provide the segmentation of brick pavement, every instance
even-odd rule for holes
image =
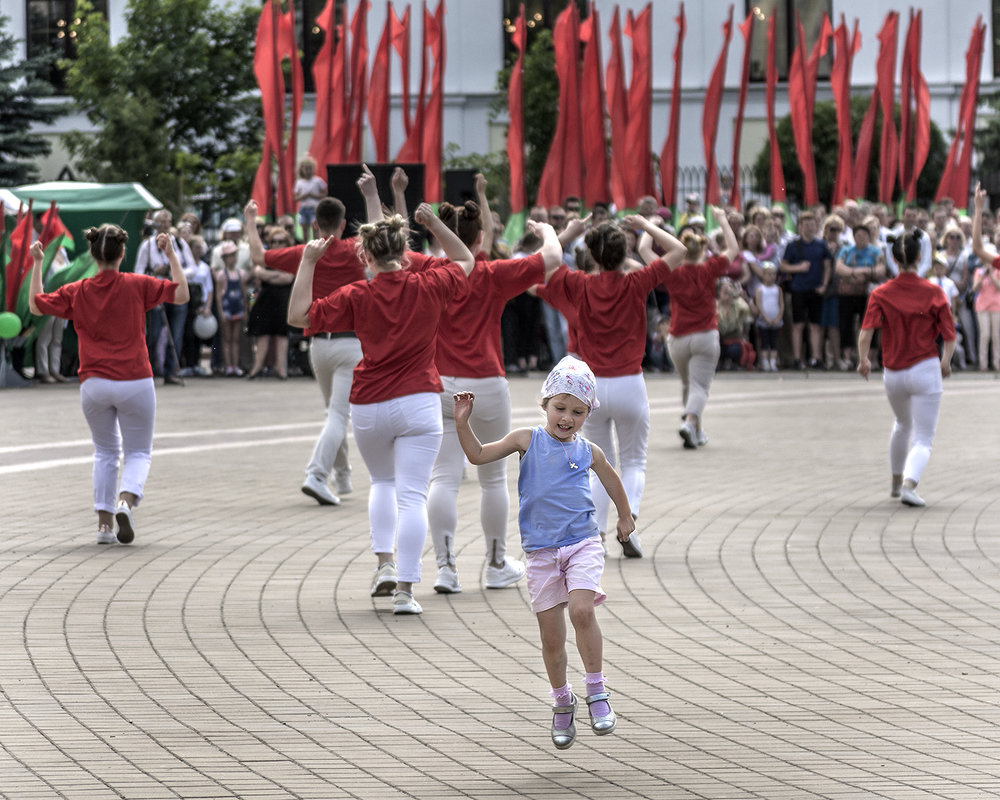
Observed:
[[[394,618],[387,601],[367,597],[373,559],[368,550],[365,469],[353,451],[355,490],[338,508],[321,508],[297,491],[322,412],[313,382],[190,381],[184,390],[160,388],[155,458],[133,545],[97,548],[90,502],[90,445],[75,386],[0,391],[0,498],[4,512],[0,550],[0,796],[12,798],[712,798],[979,798],[1000,796],[1000,632],[1000,486],[996,416],[1000,384],[990,376],[960,375],[948,381],[936,447],[921,488],[929,508],[910,510],[889,500],[885,450],[890,418],[880,384],[842,375],[726,375],[717,379],[706,415],[709,446],[683,452],[677,433],[680,389],[672,376],[649,376],[653,434],[640,529],[648,557],[624,562],[613,550],[604,575],[609,601],[598,614],[605,634],[605,668],[621,723],[615,735],[596,739],[583,724],[575,747],[560,753],[549,744],[546,681],[524,587],[485,592],[475,484],[462,485],[458,549],[464,594],[447,597],[432,593],[433,557],[425,557],[421,618]],[[533,424],[539,377],[511,380],[516,423]],[[570,672],[579,685],[580,660],[571,650]]]

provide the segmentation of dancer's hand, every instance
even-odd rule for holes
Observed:
[[[474,403],[474,396],[473,392],[464,391],[453,394],[454,404],[454,419],[457,425],[467,423],[471,414]]]

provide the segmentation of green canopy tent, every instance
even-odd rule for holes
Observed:
[[[161,208],[162,204],[139,183],[106,184],[70,181],[55,181],[11,188],[11,193],[26,204],[30,198],[34,201],[34,210],[40,212],[47,210],[52,200],[56,202],[60,218],[73,236],[77,253],[81,252],[86,243],[83,233],[87,228],[105,223],[114,223],[126,230],[129,236],[123,270],[133,271],[138,246],[142,239],[143,221],[148,210]]]

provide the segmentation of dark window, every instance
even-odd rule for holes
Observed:
[[[57,58],[72,59],[76,57],[75,34],[71,29],[74,19],[76,0],[27,0],[27,53],[29,58],[53,53]],[[65,71],[54,62],[50,70],[49,79],[57,91],[62,91],[65,87]],[[107,17],[107,0],[91,0],[95,11]]]
[[[768,49],[767,31],[770,17],[777,14],[775,26],[775,59],[779,80],[787,81],[793,49],[797,43],[796,13],[801,20],[805,36],[805,46],[807,57],[820,33],[824,12],[830,17],[832,22],[832,3],[828,0],[750,0],[746,5],[746,14],[753,13],[755,17],[751,55],[750,81],[762,82],[766,80]],[[829,79],[832,62],[832,40],[826,54],[819,61],[817,76],[822,80]],[[734,19],[734,42],[742,42],[742,36],[736,26],[744,20]],[[737,47],[737,52],[743,52]]]
[[[996,78],[1000,77],[1000,38],[996,34],[992,35],[993,69],[993,77]],[[998,31],[997,25],[1000,24],[1000,2],[993,0],[991,4],[992,24],[989,29],[991,31]]]
[[[314,91],[314,82],[312,72],[312,65],[324,43],[325,34],[316,21],[326,5],[326,0],[296,0],[295,9],[297,28],[296,37],[301,57],[305,91],[310,92]],[[349,37],[350,18],[346,12],[346,0],[336,0],[334,5],[336,25],[343,25]],[[381,34],[381,29],[373,31],[369,29],[367,33],[370,51],[374,49]],[[286,87],[287,91],[291,92],[291,86],[289,82]],[[415,12],[411,10],[411,18]]]
[[[538,31],[544,29],[552,30],[557,17],[572,0],[504,0],[503,8],[502,34],[504,42],[504,56],[508,60],[513,58],[513,48],[510,35],[513,31],[513,24],[518,15],[521,3],[524,2],[527,31],[527,43],[529,47],[534,39],[534,34]],[[589,14],[589,3],[584,0],[575,0],[582,20]],[[602,16],[601,25],[605,30],[610,21],[610,14]],[[624,27],[624,11],[620,22]],[[606,47],[602,42],[602,48]]]

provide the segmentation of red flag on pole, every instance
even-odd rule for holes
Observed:
[[[290,3],[287,12],[281,16],[281,27],[280,58],[289,58],[291,66],[292,90],[292,106],[290,114],[290,126],[288,139],[285,145],[284,155],[279,168],[280,187],[278,209],[279,214],[286,214],[295,212],[294,189],[297,167],[297,150],[298,124],[302,108],[304,92],[304,79],[295,36],[295,28],[294,5]]]
[[[524,210],[526,203],[524,168],[523,88],[524,57],[526,48],[526,23],[524,6],[522,2],[511,36],[513,44],[517,51],[517,57],[511,72],[508,88],[508,106],[510,121],[507,137],[506,149],[510,173],[511,211],[514,215]]]
[[[959,121],[952,147],[955,154],[953,162],[949,152],[950,170],[950,183],[944,195],[940,186],[938,191],[939,199],[943,196],[950,196],[958,207],[963,208],[967,206],[971,165],[972,148],[974,133],[975,113],[978,101],[979,76],[984,37],[986,28],[980,15],[977,19],[966,55],[966,80],[962,93],[959,114]],[[941,176],[943,186],[945,176]]]
[[[724,41],[706,90],[702,121],[702,131],[706,168],[706,179],[705,202],[710,205],[718,205],[720,201],[720,191],[716,160],[714,150],[719,118],[727,56],[732,32],[733,7],[731,3],[726,21],[723,26]]]
[[[864,117],[859,131],[857,148],[853,168],[852,184],[854,197],[859,199],[868,197],[868,174],[874,137],[875,123],[879,99],[878,86],[873,91],[869,106]]]
[[[29,200],[28,210],[25,214],[19,207],[16,225],[10,237],[11,248],[10,253],[10,258],[6,266],[6,309],[11,312],[15,310],[22,283],[32,268],[33,262],[30,252],[30,247],[32,243],[33,217],[32,207],[33,201]]]
[[[409,57],[410,49],[409,45],[410,29],[410,9],[408,5],[402,19],[398,17],[390,2],[391,39],[393,48],[397,54],[401,67],[401,77],[403,116],[404,135],[409,136],[412,124],[409,89]]]
[[[732,183],[729,200],[729,204],[737,209],[741,207],[740,186],[740,162],[739,155],[743,123],[748,91],[750,68],[754,15],[752,10],[739,28],[744,40],[744,50],[738,106],[734,137],[732,160]]]
[[[315,91],[315,112],[314,127],[309,151],[322,168],[329,163],[337,163],[341,161],[339,150],[334,149],[334,130],[337,126],[334,117],[342,113],[344,96],[343,74],[337,75],[337,65],[341,55],[343,29],[335,25],[335,0],[328,0],[314,22],[324,33],[324,40],[313,62],[312,69]],[[339,146],[339,136],[336,141]]]
[[[49,209],[41,216],[42,230],[38,237],[44,248],[59,236],[64,236],[72,240],[70,233],[63,223],[58,213],[56,201],[52,200]]]
[[[254,185],[254,198],[263,211],[272,207],[271,159],[276,156],[280,164],[283,157],[284,107],[285,84],[280,67],[279,30],[280,26],[278,8],[271,0],[266,0],[260,14],[256,33],[253,70],[261,93],[262,113],[265,131],[265,139],[262,149],[262,158]]]
[[[922,10],[918,10],[915,19],[916,32],[915,37],[914,52],[911,60],[913,89],[915,100],[913,143],[913,152],[910,177],[905,187],[907,201],[915,201],[917,182],[928,158],[930,147],[930,103],[929,88],[921,68],[920,52],[922,36]]]
[[[766,94],[767,120],[769,139],[770,171],[770,194],[773,202],[784,203],[786,198],[785,183],[776,131],[775,116],[775,96],[778,75],[775,60],[775,29],[776,13],[769,16],[767,33],[768,41],[766,79]]]
[[[834,55],[831,76],[831,87],[835,101],[838,135],[838,158],[835,176],[832,202],[837,205],[852,196],[852,133],[850,99],[851,101],[850,87],[853,57],[860,46],[860,38],[857,19],[855,18],[853,36],[849,37],[845,18],[841,14],[841,23],[834,33]]]
[[[651,28],[652,4],[648,3],[636,17],[630,11],[626,20],[625,34],[632,41],[632,72],[628,95],[628,118],[626,148],[626,161],[630,170],[631,196],[627,198],[629,205],[637,204],[640,197],[652,194],[654,189],[651,154],[652,62],[652,32]]]
[[[677,26],[677,38],[673,55],[674,70],[671,97],[671,104],[668,127],[668,133],[660,157],[661,186],[664,204],[675,209],[677,204],[676,191],[679,126],[681,99],[681,71],[683,42],[686,31],[686,21],[683,2],[680,2],[679,16],[674,19]]]
[[[582,149],[584,168],[584,184],[583,197],[587,206],[592,206],[596,202],[606,202],[610,199],[608,177],[607,151],[604,128],[605,102],[602,75],[602,62],[600,44],[600,26],[598,12],[591,1],[589,17],[581,22],[579,31],[580,39],[584,44],[582,82],[580,92],[582,108],[587,109],[590,120],[581,126]]]
[[[350,66],[350,82],[347,161],[358,162],[362,159],[363,118],[366,106],[367,94],[368,55],[367,32],[367,17],[369,9],[369,0],[360,0],[350,23],[350,43],[351,47]]]
[[[894,79],[898,24],[898,13],[893,11],[888,13],[878,36],[880,47],[876,65],[877,81],[882,117],[882,132],[880,150],[880,173],[878,201],[890,204],[896,179],[898,141],[893,114],[894,108]]]
[[[389,157],[389,124],[390,72],[390,59],[393,12],[391,2],[386,2],[386,16],[379,42],[376,49],[369,80],[368,117],[375,148],[376,160],[381,163],[387,162]]]
[[[910,176],[912,151],[911,110],[912,86],[912,62],[914,55],[914,36],[917,30],[914,25],[914,13],[911,6],[909,13],[909,22],[903,48],[900,76],[900,125],[898,135],[898,174],[900,187],[905,188],[908,184]],[[919,40],[918,38],[916,55],[919,61]]]
[[[446,53],[445,12],[445,0],[440,0],[433,17],[424,8],[424,22],[425,48],[429,49],[434,62],[430,91],[425,112],[424,121],[426,128],[422,141],[422,160],[425,165],[425,198],[428,203],[441,202],[443,134],[443,79]]]
[[[616,4],[608,34],[611,45],[611,51],[605,73],[605,91],[607,99],[610,122],[611,144],[611,165],[610,176],[612,200],[618,209],[624,209],[626,205],[626,189],[628,169],[626,157],[626,148],[628,117],[627,97],[624,86],[624,63],[622,47],[619,8]]]
[[[828,17],[824,14],[821,32],[807,59],[805,49],[805,33],[800,18],[796,14],[797,41],[789,71],[789,95],[790,111],[798,160],[803,173],[804,184],[803,201],[809,207],[819,202],[812,138],[813,114],[819,58],[826,50],[830,29]]]
[[[579,23],[575,3],[570,3],[557,17],[553,33],[556,71],[558,76],[560,90],[556,128],[539,183],[537,201],[540,205],[549,206],[561,204],[565,195],[581,195],[582,154],[580,128],[578,55],[579,37]]]

